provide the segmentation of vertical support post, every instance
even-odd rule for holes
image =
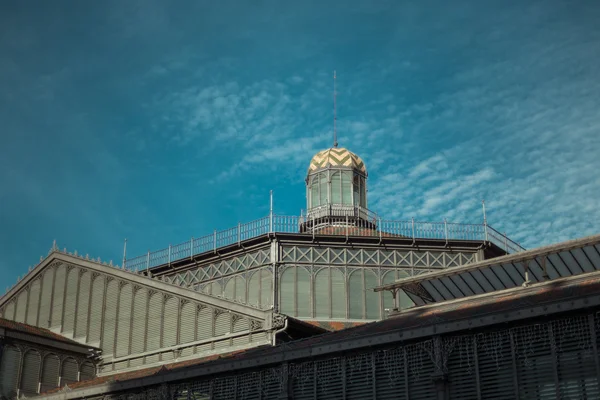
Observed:
[[[215,228],[213,235],[213,249],[214,253],[216,253],[217,241],[217,232]]]
[[[242,223],[238,222],[237,231],[237,235],[238,247],[241,243],[241,224]]]
[[[524,273],[525,281],[524,281],[522,286],[524,287],[528,286],[530,282],[529,275],[529,260],[525,260],[524,262],[523,260],[524,268]]]
[[[414,245],[416,240],[415,235],[415,223],[414,218],[415,217],[411,218],[412,226],[412,233],[413,245]]]
[[[517,361],[515,351],[515,344],[514,335],[512,331],[509,332],[510,337],[511,355],[512,360],[513,378],[513,382],[515,394],[515,399],[519,399],[519,384],[518,380]]]
[[[381,221],[381,217],[379,217],[378,222],[378,226],[377,226],[379,233],[379,237],[381,241],[382,238],[382,232]]]
[[[545,255],[541,257],[541,261],[543,273],[542,278],[548,281],[549,277],[547,270],[547,256]]]
[[[445,237],[445,241],[446,247],[448,244],[448,233],[447,224],[447,220],[448,219],[444,218],[444,229]]]
[[[551,351],[551,355],[553,360],[552,364],[553,366],[553,374],[555,386],[555,390],[556,398],[559,399],[561,398],[560,387],[558,372],[558,357],[557,359],[555,340],[552,324],[548,324],[548,331],[550,342]]]
[[[486,243],[488,240],[489,242],[488,237],[487,220],[485,204],[485,200],[482,200],[483,218],[484,231],[485,239]]]
[[[346,242],[348,239],[348,235],[349,237],[348,231],[349,221],[347,213],[346,216],[346,224],[345,228],[346,232]]]
[[[126,256],[127,242],[127,238],[125,238],[124,243],[123,257],[122,264],[122,268],[125,269],[126,269]]]
[[[270,190],[270,204],[269,223],[269,233],[273,233],[273,192],[274,191]]]
[[[482,400],[481,391],[480,374],[479,369],[478,356],[478,352],[476,335],[473,335],[473,349],[474,361],[476,384],[477,399]]]
[[[194,259],[193,258],[194,253],[193,252],[194,239],[195,238],[191,237],[190,242],[190,260]]]
[[[149,269],[150,255],[150,251],[148,249],[147,255],[146,270],[148,273]]]

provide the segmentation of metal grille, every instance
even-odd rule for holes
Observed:
[[[477,385],[475,348],[476,349],[473,336],[468,336],[462,336],[451,338],[445,341],[444,350],[449,353],[447,361],[447,367],[450,384],[450,398],[454,399],[469,400],[478,400]]]
[[[14,319],[15,309],[15,303],[14,301],[10,301],[7,305],[4,311],[4,318],[7,319],[12,320]]]
[[[193,342],[195,339],[196,319],[195,321],[196,314],[196,310],[197,306],[193,303],[189,302],[185,302],[181,308],[180,331],[180,343],[188,343]],[[182,356],[188,356],[193,354],[193,347],[183,349]]]
[[[102,276],[98,276],[93,279],[92,285],[91,306],[89,324],[88,328],[89,330],[88,342],[93,345],[99,346],[101,337],[102,314],[104,295],[104,286],[105,278]]]
[[[479,376],[481,388],[481,394],[483,399],[491,398],[501,400],[515,400],[513,361],[511,353],[511,339],[508,331],[502,331],[476,335]]]
[[[316,373],[315,364],[312,362],[307,362],[303,363],[290,365],[290,378],[292,381],[293,400],[311,400],[316,398]]]
[[[269,368],[261,371],[261,398],[266,400],[269,399],[275,399],[279,397],[280,393],[282,393],[284,389],[283,386],[283,373],[281,368]]]
[[[117,333],[116,350],[116,357],[122,357],[129,354],[129,350],[132,309],[133,289],[131,284],[125,284],[121,286],[119,303],[117,324],[116,329]]]
[[[165,303],[165,309],[163,329],[163,342],[162,347],[168,347],[173,346],[177,344],[177,333],[178,321],[179,303],[179,299],[174,297],[169,297]]]
[[[54,287],[54,294],[52,302],[51,323],[51,327],[56,328],[60,327],[62,323],[62,314],[64,298],[64,294],[66,279],[66,265],[59,265],[56,270],[55,274]]]
[[[347,357],[345,361],[345,368],[346,394],[345,399],[350,400],[355,400],[374,399],[374,387],[375,383],[373,379],[373,358],[370,352],[358,355]]]
[[[334,358],[316,362],[317,384],[317,398],[321,398],[330,400],[343,399],[344,395],[343,389],[343,366],[340,358]]]
[[[37,317],[39,306],[41,286],[41,279],[37,279],[31,284],[30,288],[29,303],[27,313],[26,323],[32,325],[37,325]]]
[[[115,280],[110,280],[107,285],[106,294],[106,305],[104,313],[104,325],[102,341],[103,356],[106,360],[107,356],[111,358],[114,352],[114,346],[117,311],[117,304],[119,288],[119,283]]]
[[[135,291],[132,316],[132,332],[131,353],[134,354],[142,353],[144,351],[146,330],[147,312],[147,301],[148,291],[144,288],[139,288]],[[143,361],[143,359],[130,360],[131,366],[139,366]]]
[[[25,322],[27,305],[27,301],[28,293],[26,289],[24,289],[18,294],[17,299],[17,303],[16,310],[15,321],[23,323]]]
[[[159,349],[161,345],[162,315],[163,315],[163,297],[162,293],[154,292],[151,296],[149,301],[148,320],[148,328],[146,333],[147,337],[146,346],[146,351],[151,351]],[[146,357],[146,363],[158,361],[158,357],[155,355]]]
[[[408,372],[406,366],[406,360],[404,348],[400,347],[378,351],[375,355],[375,365],[376,375],[375,379],[377,399],[406,399]]]
[[[18,385],[18,374],[21,363],[21,352],[16,347],[10,346],[6,346],[2,351],[0,367],[0,390],[2,395],[8,398],[12,398],[16,397]]]
[[[90,298],[91,278],[91,272],[84,272],[80,278],[80,286],[77,307],[77,311],[75,333],[75,338],[82,338],[86,339],[88,322],[89,302]]]
[[[594,357],[593,343],[591,339],[590,320],[585,316],[552,322],[553,333],[557,350],[557,374],[559,381],[559,389],[561,397],[565,399],[595,399],[600,398],[600,393],[598,385],[598,377],[596,373],[596,361]]]
[[[81,365],[81,369],[80,380],[83,381],[87,380],[92,379],[94,378],[96,374],[94,365],[87,361]]]
[[[77,303],[77,295],[79,271],[81,271],[77,268],[73,268],[68,272],[67,279],[66,294],[63,319],[64,317],[62,332],[66,334],[74,334],[74,327],[75,315]]]
[[[60,362],[59,357],[53,354],[50,354],[45,357],[43,361],[41,383],[41,392],[44,392],[58,386],[59,371],[60,367]]]
[[[235,399],[236,393],[236,385],[235,378],[231,377],[225,377],[223,378],[217,378],[213,380],[213,395],[211,400],[230,400]]]
[[[71,358],[67,358],[63,361],[61,371],[61,386],[73,383],[78,381],[78,365],[75,359]]]
[[[243,374],[237,377],[237,393],[236,400],[255,400],[260,398],[261,394],[261,371],[256,371]]]
[[[30,350],[25,353],[23,360],[23,364],[21,382],[21,391],[27,395],[34,395],[38,393],[38,386],[40,379],[39,375],[40,371],[41,357],[38,351]]]
[[[549,324],[533,325],[519,328],[513,330],[517,363],[517,370],[519,385],[519,392],[520,398],[553,399],[557,398],[557,389],[555,383],[555,376],[554,372],[555,362],[552,354],[551,333]]]
[[[434,385],[432,383],[431,378],[434,374],[435,370],[433,359],[433,342],[430,340],[413,345],[406,346],[407,356],[407,362],[410,398],[412,400],[430,399],[435,398],[436,394]]]

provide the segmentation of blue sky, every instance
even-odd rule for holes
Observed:
[[[294,215],[305,206],[304,177],[312,154],[332,144],[332,70],[338,73],[338,126],[340,144],[362,156],[369,171],[370,207],[385,218],[481,222],[480,200],[486,198],[489,222],[529,248],[600,232],[600,160],[600,3],[596,1],[355,1],[164,1],[160,0],[85,2],[1,2],[0,15],[0,288],[11,285],[57,241],[60,247],[120,262],[124,237],[128,239],[129,255],[136,255],[267,215],[270,189],[275,191],[275,212]]]

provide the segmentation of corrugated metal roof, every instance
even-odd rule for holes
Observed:
[[[407,278],[376,288],[375,291],[392,290],[402,289],[418,306],[426,304],[462,298],[485,293],[489,293],[519,286],[567,277],[600,270],[600,234],[588,237],[496,258],[463,266]]]

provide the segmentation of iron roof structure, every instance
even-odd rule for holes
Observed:
[[[458,267],[419,275],[399,280],[393,283],[377,287],[374,291],[390,291],[395,295],[399,290],[403,290],[417,306],[457,299],[499,291],[572,276],[600,270],[600,235],[594,235],[583,238],[495,258]]]

